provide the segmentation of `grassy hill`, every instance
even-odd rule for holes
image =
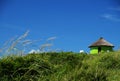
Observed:
[[[3,57],[0,60],[0,81],[120,81],[120,76],[119,78],[120,72],[120,52],[115,52],[107,53],[96,55],[92,55],[82,54],[71,52],[58,52],[60,53],[53,52],[49,53],[31,54],[29,54],[25,56],[21,56],[15,55]]]

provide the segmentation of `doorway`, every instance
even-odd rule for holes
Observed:
[[[101,47],[98,47],[98,53],[102,52],[101,51]]]

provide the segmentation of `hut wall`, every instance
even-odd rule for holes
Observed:
[[[90,54],[98,54],[98,47],[91,47],[90,50]]]
[[[112,47],[102,46],[101,48],[101,52],[108,52],[113,51]],[[90,50],[90,54],[98,54],[98,47],[91,47]]]
[[[102,51],[100,52],[106,52],[113,51],[112,47],[107,47],[105,46],[100,48],[102,48]]]

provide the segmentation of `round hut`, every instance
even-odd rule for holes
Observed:
[[[90,54],[98,54],[102,52],[108,52],[113,51],[113,47],[115,46],[104,39],[102,38],[104,37],[100,37],[99,40],[98,40],[89,46],[90,50]]]

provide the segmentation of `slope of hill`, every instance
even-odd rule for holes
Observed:
[[[120,72],[120,52],[115,52],[107,53],[96,55],[92,55],[82,54],[71,52],[58,52],[60,53],[53,52],[49,53],[31,54],[29,54],[25,56],[19,56],[15,55],[4,57],[0,59],[0,81],[120,81],[120,76],[119,78]]]

